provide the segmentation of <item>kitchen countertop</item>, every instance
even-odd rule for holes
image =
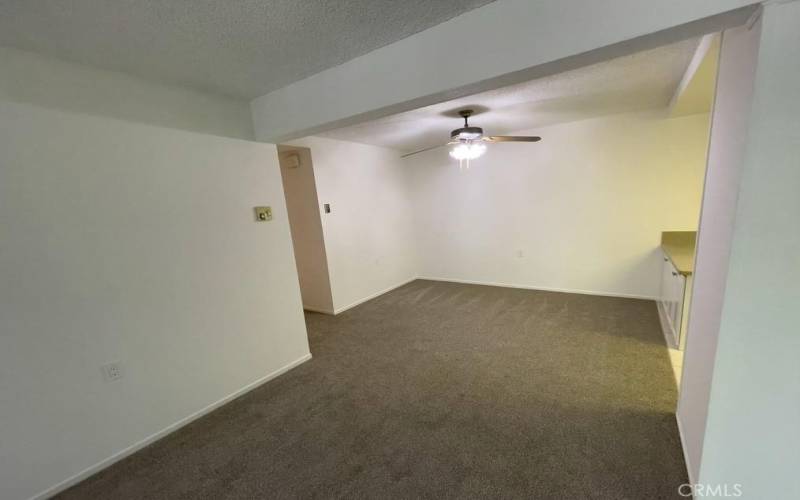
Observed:
[[[692,275],[694,268],[694,262],[696,239],[696,231],[670,231],[666,232],[662,232],[661,247],[678,272],[686,276]]]

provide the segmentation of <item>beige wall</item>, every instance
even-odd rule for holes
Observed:
[[[406,159],[407,168],[412,172],[416,228],[421,276],[526,287],[640,297],[657,297],[661,279],[659,243],[662,230],[696,230],[698,220],[708,134],[708,116],[704,114],[664,120],[662,111],[606,117],[519,132],[543,136],[543,140],[535,144],[495,144],[467,170],[461,171],[443,148]]]
[[[223,400],[309,357],[309,353],[275,146],[53,110],[22,104],[0,102],[0,409],[0,499],[21,499],[55,491]],[[113,361],[121,362],[124,379],[105,383],[100,366]],[[255,224],[252,206],[272,205],[274,221]]]
[[[291,144],[311,148],[320,211],[324,203],[331,204],[331,214],[321,214],[334,308],[338,312],[415,278],[417,272],[416,245],[405,165],[401,163],[397,152],[389,149],[317,137],[308,137]]]

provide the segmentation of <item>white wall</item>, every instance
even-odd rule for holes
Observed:
[[[97,69],[11,48],[0,47],[0,101],[27,103],[45,107],[130,121],[242,139],[253,140],[252,119],[248,102],[140,79],[122,73]]]
[[[800,169],[800,67],[796,51],[800,44],[800,2],[769,2],[764,8],[753,94],[730,257],[699,481],[706,483],[741,483],[745,498],[760,499],[800,498],[800,333],[797,310],[800,302]]]
[[[400,161],[398,152],[384,148],[324,138],[311,137],[296,141],[291,144],[310,148],[321,212],[323,203],[331,204],[331,213],[321,215],[335,312],[339,312],[378,294],[415,278],[417,269],[415,240],[405,165]]]
[[[309,356],[275,146],[58,111],[21,104],[0,102],[0,431],[0,498],[12,500],[27,498],[46,491],[230,395]],[[124,379],[105,383],[99,367],[111,361],[122,362]],[[254,223],[253,205],[272,205],[274,221]]]
[[[420,276],[425,277],[612,295],[656,297],[660,284],[660,232],[670,230],[694,230],[697,226],[708,135],[708,116],[704,114],[664,120],[661,113],[650,112],[606,117],[519,132],[543,136],[543,141],[533,144],[491,144],[483,157],[473,162],[470,169],[462,171],[443,149],[417,155],[405,160],[412,171],[417,235],[420,259]]]
[[[333,313],[333,305],[326,252],[313,165],[310,149],[288,146],[278,146],[281,173],[291,232],[301,294],[304,308],[320,312]],[[300,160],[300,166],[290,167],[287,160],[292,153]]]
[[[699,475],[714,363],[728,272],[730,249],[735,221],[735,211],[739,188],[739,182],[744,156],[760,32],[760,22],[751,30],[743,26],[725,31],[722,37],[715,104],[713,110],[707,169],[694,276],[691,308],[689,312],[687,342],[683,363],[682,382],[677,411],[690,478],[695,482]]]
[[[498,0],[426,30],[253,100],[252,105],[257,137],[274,143],[289,138],[316,134],[322,131],[524,81],[722,29],[726,26],[743,24],[750,9],[712,19],[704,18],[756,3],[752,0],[674,0],[658,2],[658,6],[639,0],[537,0]]]

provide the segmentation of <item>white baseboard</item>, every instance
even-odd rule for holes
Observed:
[[[331,309],[314,307],[310,306],[303,305],[303,310],[313,312],[331,315],[333,315],[336,313]]]
[[[693,477],[693,468],[692,468],[689,456],[680,419],[676,411],[676,420],[682,449],[687,470],[687,474],[689,478],[689,482],[692,484],[696,484],[696,478]]]
[[[294,361],[256,380],[215,402],[166,427],[110,456],[57,484],[33,496],[30,500],[37,500],[50,498],[96,473],[123,459],[139,450],[203,416],[238,397],[277,377],[312,358],[312,354],[308,353]]]
[[[405,285],[418,279],[420,279],[416,277],[412,277],[414,278],[409,279],[385,289],[358,300],[346,306],[339,308],[335,308],[333,314],[339,314],[361,304],[393,290]]]
[[[452,278],[436,277],[419,277],[420,280],[426,280],[448,282],[501,287],[556,292],[613,297],[639,299],[648,300],[657,300],[657,297],[643,295],[615,293],[616,292],[597,291],[548,287],[506,283],[466,280]]]

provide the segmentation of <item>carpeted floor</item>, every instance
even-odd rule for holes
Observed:
[[[676,389],[654,302],[649,301],[511,289],[418,280],[335,317],[309,313],[306,317],[313,359],[66,491],[60,498],[106,499],[401,498],[442,498],[645,499],[678,498],[677,487],[687,481],[674,415]]]

